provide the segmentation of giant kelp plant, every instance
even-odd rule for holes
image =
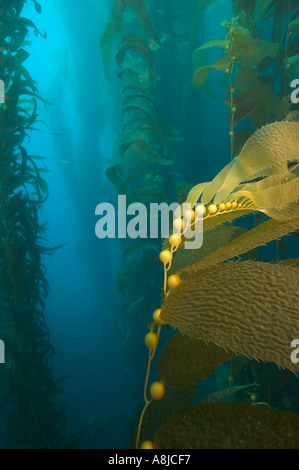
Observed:
[[[142,411],[137,432],[136,447],[147,448],[298,448],[299,415],[293,412],[280,410],[257,398],[263,378],[257,369],[261,366],[267,376],[269,364],[276,364],[279,368],[275,376],[279,381],[285,370],[298,373],[298,365],[291,361],[291,341],[298,336],[298,260],[294,259],[269,263],[257,261],[255,252],[250,256],[250,251],[298,230],[299,218],[298,154],[299,134],[298,112],[292,112],[287,87],[296,60],[298,1],[233,1],[238,16],[223,24],[227,30],[225,39],[212,41],[198,49],[194,56],[196,70],[192,84],[213,95],[207,79],[211,66],[203,64],[203,53],[211,46],[222,46],[226,55],[211,67],[225,71],[225,82],[229,82],[227,103],[230,107],[229,124],[232,160],[211,182],[201,183],[192,188],[186,200],[190,207],[185,211],[183,205],[177,212],[173,225],[174,233],[165,241],[160,257],[165,273],[161,308],[155,310],[145,343],[150,352],[144,390],[145,405]],[[198,384],[226,363],[230,364],[229,386],[217,390],[192,405]],[[148,389],[150,373],[164,323],[179,330],[162,349],[158,364],[159,381],[153,382]],[[185,233],[190,227],[195,230],[203,220],[203,247],[198,250],[185,249]],[[248,231],[231,223],[236,219],[253,213],[265,214],[269,218]],[[259,29],[262,19],[274,24],[272,41],[263,40]],[[246,375],[255,379],[251,384],[232,385],[234,374],[242,374],[242,370],[247,370]],[[235,133],[237,124],[249,117],[251,125]],[[198,2],[198,14],[211,2]],[[222,403],[229,398],[232,403]]]
[[[162,308],[155,311],[150,331],[145,338],[145,342],[150,351],[148,371],[145,386],[145,406],[141,417],[137,438],[137,447],[143,415],[151,402],[163,398],[165,394],[165,386],[178,388],[194,385],[207,376],[220,364],[237,354],[265,362],[271,362],[297,373],[299,367],[290,360],[290,343],[298,335],[298,260],[274,263],[263,263],[256,261],[236,261],[237,257],[257,247],[297,230],[299,226],[298,202],[299,198],[298,173],[298,163],[299,123],[291,120],[297,116],[292,115],[285,121],[271,124],[257,131],[246,143],[240,154],[209,183],[199,184],[190,191],[187,201],[193,209],[184,212],[180,209],[174,222],[174,227],[179,228],[179,234],[172,234],[166,242],[160,256],[165,271],[164,298]],[[218,404],[219,399],[242,390],[242,386],[227,390],[207,400],[215,403],[190,405],[181,408],[161,425],[155,436],[155,446],[164,448],[221,447],[298,447],[299,416],[290,412],[265,409],[243,404]],[[260,211],[272,217],[251,230],[223,244],[225,230],[230,231],[232,227],[223,224],[229,220],[248,214],[253,211]],[[155,382],[150,386],[151,400],[147,399],[147,385],[150,367],[158,343],[161,327],[165,322],[178,329],[184,335],[176,334],[166,345],[162,351],[158,369],[161,381]],[[196,225],[202,217],[203,223],[205,251],[195,250],[191,253],[184,248],[184,234],[190,225],[196,231]],[[269,439],[264,439],[258,425],[260,421]],[[215,421],[224,423],[213,430],[208,427]],[[141,447],[151,447],[153,443],[145,441]],[[215,249],[214,233],[220,247]],[[285,437],[281,432],[284,428],[289,429]],[[273,422],[277,423],[277,432],[273,431]]]
[[[115,81],[115,77],[111,77],[111,65],[117,69],[118,86],[120,90],[120,126],[118,146],[115,150],[115,159],[106,170],[106,176],[113,185],[118,195],[126,195],[127,205],[137,200],[148,207],[151,202],[170,200],[171,182],[175,173],[170,169],[174,163],[171,158],[170,143],[180,140],[179,134],[167,121],[160,111],[155,91],[157,73],[155,61],[155,54],[162,44],[152,24],[147,2],[140,0],[113,0],[109,19],[100,41],[104,69],[109,82]],[[153,300],[148,288],[155,282],[155,266],[150,262],[153,254],[156,258],[160,250],[157,241],[139,240],[145,236],[141,233],[138,240],[122,239],[121,244],[117,277],[119,291],[123,298],[123,315],[117,315],[112,312],[105,312],[114,324],[122,339],[122,349],[129,364],[133,369],[133,358],[137,356],[130,351],[132,330],[141,321],[140,312]],[[141,264],[144,268],[142,278],[138,269]],[[136,284],[137,282],[139,295],[136,300]],[[132,355],[128,361],[128,354]],[[131,379],[128,383],[132,387]]]
[[[29,55],[26,49],[29,44],[27,37],[30,30],[37,36],[41,34],[32,21],[21,16],[25,1],[15,0],[2,0],[0,11],[0,76],[5,84],[5,103],[0,106],[0,232],[0,336],[6,347],[6,364],[2,366],[0,372],[1,394],[1,412],[7,416],[7,436],[11,446],[22,448],[55,448],[63,446],[62,430],[65,418],[64,412],[56,409],[52,397],[61,391],[54,379],[51,364],[54,351],[49,339],[49,334],[43,311],[48,288],[41,256],[52,251],[44,245],[45,225],[39,222],[39,212],[48,194],[48,189],[39,164],[42,157],[28,154],[24,145],[25,140],[37,121],[37,111],[38,103],[41,99],[35,84],[24,64]],[[41,11],[40,5],[34,0],[34,6],[37,11]]]
[[[237,15],[229,21],[223,21],[224,32],[224,38],[214,39],[206,44],[200,46],[193,54],[193,63],[195,70],[192,83],[194,87],[215,98],[215,94],[211,88],[208,79],[212,68],[225,73],[222,83],[226,85],[228,97],[224,102],[230,107],[229,116],[229,128],[231,143],[231,157],[237,156],[245,142],[250,135],[246,117],[250,121],[251,129],[254,131],[267,123],[283,119],[289,112],[291,105],[289,97],[289,85],[293,79],[297,77],[299,55],[297,53],[299,44],[298,33],[299,26],[298,19],[298,0],[277,0],[255,1],[237,0],[233,2]],[[217,47],[223,50],[223,57],[212,63],[208,63],[207,53],[211,47]]]

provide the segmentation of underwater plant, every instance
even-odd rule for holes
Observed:
[[[38,121],[38,102],[43,101],[31,76],[23,64],[29,56],[26,47],[29,43],[27,39],[29,31],[44,37],[31,20],[21,16],[25,1],[8,0],[1,2],[0,19],[0,76],[5,85],[5,103],[0,106],[0,311],[0,335],[6,345],[6,362],[1,369],[0,382],[2,411],[7,418],[7,437],[13,447],[20,448],[53,448],[62,447],[64,440],[62,433],[65,420],[64,410],[57,410],[52,398],[61,391],[59,384],[61,380],[54,380],[52,366],[54,349],[50,341],[48,328],[45,320],[44,309],[48,288],[42,256],[54,252],[46,244],[45,235],[46,225],[40,222],[39,213],[48,194],[47,184],[41,175],[47,170],[40,167],[41,156],[28,154],[24,142]],[[33,4],[37,12],[42,11],[39,3],[34,0]]]
[[[149,203],[152,199],[173,200],[165,190],[171,187],[176,176],[170,169],[184,167],[184,171],[194,172],[193,165],[187,165],[182,155],[198,152],[194,135],[176,155],[168,145],[180,137],[166,122],[160,111],[159,96],[164,95],[162,104],[184,136],[200,126],[200,104],[189,120],[190,99],[194,101],[187,64],[193,50],[194,70],[193,87],[216,98],[210,86],[211,69],[221,70],[224,77],[220,85],[226,86],[228,97],[225,102],[230,108],[228,123],[231,145],[231,163],[210,183],[201,183],[189,191],[187,183],[180,183],[181,201],[204,203],[206,213],[191,212],[189,220],[177,215],[176,228],[182,229],[182,237],[171,236],[164,244],[160,259],[164,265],[164,291],[162,295],[162,307],[155,310],[145,341],[149,355],[144,391],[144,405],[133,445],[144,447],[194,446],[181,437],[176,443],[165,440],[168,416],[177,410],[178,420],[185,424],[184,410],[193,400],[199,383],[229,361],[229,387],[222,387],[202,400],[210,402],[209,417],[215,402],[225,398],[250,397],[251,404],[258,405],[257,395],[270,402],[257,388],[263,388],[258,371],[259,363],[252,358],[295,371],[295,367],[290,360],[288,336],[283,335],[287,345],[282,349],[277,338],[282,335],[282,321],[288,323],[287,335],[296,335],[296,315],[287,317],[292,308],[296,311],[296,260],[290,260],[290,265],[261,263],[257,261],[257,248],[296,230],[298,222],[297,203],[298,186],[296,162],[298,158],[298,127],[295,114],[286,115],[292,110],[287,85],[293,75],[288,60],[296,62],[297,35],[296,30],[297,2],[241,0],[231,1],[237,15],[230,21],[224,21],[225,36],[198,47],[203,28],[199,21],[204,10],[220,3],[214,0],[182,2],[174,1],[163,11],[163,2],[153,0],[143,1],[124,1],[114,0],[109,20],[101,39],[102,57],[107,78],[114,85],[112,67],[117,69],[121,85],[121,132],[117,158],[105,172],[118,194],[126,194],[130,202],[137,199]],[[118,274],[118,285],[124,299],[124,327],[115,315],[108,313],[124,341],[124,351],[129,352],[131,330],[136,331],[143,307],[152,304],[153,271],[148,262],[147,250],[157,251],[156,244],[123,241]],[[184,232],[203,215],[204,245],[200,250],[184,250]],[[149,385],[150,371],[166,330],[165,323],[179,330],[163,348],[158,361],[159,380]],[[276,279],[288,280],[289,290],[280,289],[269,308],[273,313],[267,316],[266,310],[259,311],[262,282],[270,299],[276,287]],[[244,371],[246,367],[251,368],[252,384],[232,386],[234,371]],[[266,341],[267,352],[254,347],[263,343],[258,331],[271,328],[273,322],[276,341],[271,347],[269,337]],[[233,224],[235,219],[252,213],[258,226],[248,231]],[[263,418],[264,408],[251,406],[248,411],[242,406],[245,420],[255,422]],[[210,308],[220,312],[223,306],[216,301],[230,296],[233,300],[223,311],[223,317],[209,316]],[[224,51],[224,56],[211,65],[207,55],[211,47]],[[255,342],[250,346],[241,334],[238,342],[236,330],[241,324],[243,335],[252,334]],[[201,311],[197,305],[206,302],[204,328],[201,335]],[[215,413],[222,410],[227,424],[232,408],[222,408],[215,404]],[[281,301],[285,306],[285,317],[279,319],[277,306]],[[243,321],[242,313],[249,298],[253,304]],[[226,316],[228,333],[222,338],[221,334]],[[284,427],[284,414],[272,414],[274,421],[278,415]],[[272,38],[262,27],[266,22],[268,31],[273,27]],[[240,296],[240,311],[233,313]],[[189,12],[182,20],[180,8]],[[214,285],[219,294],[213,303]],[[140,273],[146,276],[145,283],[141,284]],[[219,330],[213,328],[212,321],[219,323]],[[231,279],[240,287],[234,291]],[[271,426],[266,414],[264,426]],[[249,290],[250,296],[245,295],[249,277]],[[256,442],[260,442],[260,434],[256,434]],[[130,357],[130,366],[137,359]],[[276,444],[274,436],[269,446]]]
[[[209,82],[211,68],[225,72],[222,84],[228,84],[226,104],[230,106],[229,120],[231,164],[224,168],[211,183],[201,183],[193,188],[185,200],[193,206],[198,202],[204,203],[204,210],[199,206],[182,219],[183,212],[178,213],[173,228],[182,230],[181,236],[172,235],[164,244],[160,259],[164,266],[164,285],[161,308],[156,309],[145,340],[149,355],[144,391],[145,404],[140,417],[135,446],[143,448],[247,447],[289,447],[298,446],[295,429],[299,426],[297,416],[271,409],[273,420],[278,419],[282,430],[287,423],[293,441],[284,440],[268,430],[273,428],[262,406],[236,406],[236,416],[244,415],[243,435],[236,421],[231,427],[234,404],[209,403],[209,408],[191,405],[199,383],[213,372],[217,377],[219,366],[229,360],[230,367],[229,386],[207,397],[207,401],[217,401],[242,392],[244,385],[232,387],[233,373],[246,367],[250,357],[254,381],[249,387],[260,387],[257,361],[264,361],[263,375],[267,375],[266,363],[276,363],[282,369],[298,372],[290,358],[290,340],[297,335],[298,309],[297,260],[268,264],[255,261],[257,248],[273,240],[278,240],[285,235],[298,230],[298,116],[292,110],[287,88],[292,76],[290,61],[296,62],[295,54],[298,43],[296,24],[298,1],[232,1],[237,15],[232,21],[222,23],[226,30],[225,39],[215,39],[200,47],[193,53],[193,86],[215,98]],[[163,348],[158,361],[159,381],[153,382],[148,388],[151,367],[154,361],[161,336],[161,328],[165,323],[183,332],[174,335]],[[203,216],[204,244],[200,250],[184,250],[184,233],[190,226],[194,228]],[[232,224],[235,219],[255,213],[255,223],[261,222],[266,216],[271,218],[248,231]],[[217,1],[198,1],[191,21],[190,36],[194,35],[195,28],[204,9]],[[210,65],[207,56],[209,49],[216,46],[224,50],[225,57]],[[256,427],[262,420],[270,437],[267,443]],[[262,22],[273,28],[272,41],[263,36]],[[218,434],[214,425],[214,413],[225,425]],[[248,392],[252,405],[260,405],[255,392]],[[264,295],[266,300],[274,298],[266,307],[260,302]],[[285,290],[285,278],[290,288]],[[227,306],[223,300],[230,299]],[[284,332],[285,320],[288,328]]]
[[[259,448],[297,447],[299,419],[296,414],[258,405],[255,394],[251,395],[252,404],[217,402],[231,391],[224,389],[214,397],[192,405],[197,384],[212,373],[217,366],[240,355],[267,363],[274,363],[297,374],[299,367],[290,360],[290,342],[298,333],[298,265],[296,261],[270,263],[248,260],[241,261],[240,256],[255,248],[299,229],[299,195],[298,164],[299,124],[296,113],[291,113],[286,120],[262,127],[249,138],[238,157],[233,160],[210,183],[201,183],[192,188],[186,200],[193,209],[184,214],[180,208],[173,226],[181,232],[171,235],[165,243],[159,257],[164,266],[164,297],[161,308],[155,311],[144,342],[150,353],[144,389],[145,404],[139,422],[135,446],[139,448],[142,423],[150,404],[156,414],[162,409],[164,399],[167,412],[160,415],[159,425],[152,429],[147,422],[145,427],[152,435],[141,443],[141,448]],[[165,323],[179,330],[163,348],[158,363],[159,380],[149,386],[150,400],[147,395],[150,370],[157,349],[162,327]],[[231,234],[236,228],[225,223],[253,212],[262,212],[271,218],[241,235]],[[203,219],[204,243],[200,250],[184,250],[184,234],[190,225],[196,231],[196,224]],[[245,386],[236,386],[231,393],[241,392]],[[180,388],[186,400],[182,403],[182,395],[174,395]],[[161,400],[161,406],[155,404]]]
[[[248,126],[241,128],[240,124],[249,120],[253,132],[267,123],[284,119],[291,109],[290,92],[289,85],[293,79],[297,77],[296,72],[298,68],[298,22],[298,1],[292,1],[270,0],[262,2],[261,1],[233,1],[237,16],[228,21],[221,23],[225,29],[225,39],[214,39],[196,49],[193,55],[194,74],[192,83],[194,87],[206,93],[215,100],[215,95],[208,82],[211,70],[215,69],[224,73],[224,77],[220,84],[227,86],[226,92],[230,96],[224,101],[230,108],[228,120],[231,145],[231,158],[239,154],[242,147],[250,135]],[[208,50],[215,47],[223,49],[224,57],[213,63],[208,63]],[[269,37],[267,29],[272,29],[272,41],[266,40],[263,36]],[[281,84],[279,89],[277,81]]]
[[[169,157],[169,144],[180,139],[179,133],[168,123],[159,109],[154,93],[156,81],[155,53],[162,45],[158,34],[153,27],[147,4],[141,0],[128,1],[114,0],[112,6],[109,19],[100,40],[102,59],[107,80],[112,84],[111,63],[116,71],[120,89],[120,127],[119,138],[120,144],[115,150],[115,158],[106,169],[106,176],[115,188],[117,195],[125,195],[128,204],[136,200],[148,205],[151,201],[172,199],[168,192],[167,181],[175,175],[170,169],[174,162]],[[148,264],[149,257],[159,253],[159,246],[155,241],[123,239],[117,277],[118,289],[123,298],[123,318],[118,318],[111,312],[105,313],[112,321],[123,340],[122,350],[125,354],[129,344],[128,340],[135,322],[134,317],[142,306],[147,304],[148,277],[154,278],[150,267],[149,274],[144,277],[144,289],[140,284],[141,280],[137,270],[139,263]],[[138,277],[140,297],[136,300],[134,292],[134,276]]]

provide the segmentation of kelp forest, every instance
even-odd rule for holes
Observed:
[[[0,0],[0,353],[0,449],[286,449],[299,447],[299,302],[298,291],[299,172],[299,0],[109,0],[66,1]],[[202,246],[190,249],[190,231],[193,242],[201,232]],[[167,236],[161,228],[166,216],[169,229]]]

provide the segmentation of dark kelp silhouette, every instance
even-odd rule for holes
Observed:
[[[25,1],[6,0],[1,3],[0,20],[0,76],[5,82],[5,104],[0,107],[0,230],[1,237],[0,250],[0,335],[6,346],[6,363],[1,369],[1,406],[9,411],[7,426],[7,434],[12,446],[19,448],[53,448],[62,447],[64,442],[62,434],[65,418],[64,411],[56,409],[53,403],[53,395],[61,393],[60,384],[61,380],[54,381],[51,363],[54,351],[49,339],[49,333],[43,312],[48,289],[44,266],[41,261],[41,256],[54,251],[46,245],[45,235],[46,225],[39,222],[39,212],[48,194],[47,184],[42,175],[44,170],[38,166],[42,157],[28,154],[24,145],[24,140],[33,129],[38,117],[37,106],[39,101],[43,101],[38,92],[36,85],[24,64],[30,54],[24,49],[29,30],[33,30],[36,35],[42,35],[32,21],[21,16]],[[42,7],[34,0],[35,9],[40,12]]]

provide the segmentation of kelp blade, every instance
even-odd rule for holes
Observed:
[[[290,358],[291,351],[290,344],[293,339],[298,337],[299,317],[299,281],[297,268],[278,264],[270,264],[251,261],[222,263],[191,275],[181,282],[179,286],[172,290],[166,298],[162,307],[161,317],[163,321],[178,329],[183,333],[195,338],[214,343],[221,347],[249,357],[266,362],[274,362],[280,367],[299,372],[299,365],[292,362]]]
[[[297,449],[299,445],[299,415],[288,411],[236,403],[200,403],[188,406],[176,412],[167,418],[157,432],[155,438],[155,447],[163,449],[290,449]]]
[[[162,382],[170,387],[183,387],[199,383],[203,379],[209,376],[217,366],[230,359],[235,354],[232,352],[230,353],[223,349],[212,343],[208,344],[201,340],[193,339],[180,333],[176,333],[165,345],[161,352],[158,365],[158,372]]]
[[[260,246],[268,243],[273,240],[277,239],[299,229],[299,217],[284,221],[270,219],[255,227],[229,242],[214,252],[202,259],[184,268],[180,272],[180,274],[185,274],[204,269],[208,267],[232,258],[246,253]]]
[[[203,193],[201,199],[202,204],[206,204],[214,198],[214,203],[217,204],[227,198],[240,183],[250,177],[254,178],[257,173],[259,174],[270,167],[285,162],[299,161],[299,123],[295,122],[284,121],[270,124],[260,129],[252,136],[247,141],[238,157],[220,172],[206,188]]]

